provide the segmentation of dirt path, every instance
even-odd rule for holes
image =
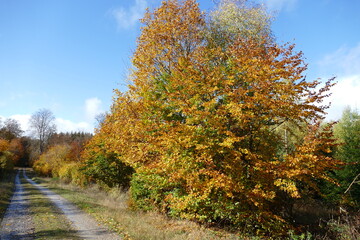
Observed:
[[[16,189],[13,197],[1,224],[0,238],[1,240],[24,239],[26,240],[35,239],[35,234],[30,211],[29,210],[29,201],[26,196],[28,195],[21,184],[19,176],[20,172],[17,173],[16,180]],[[111,240],[122,239],[119,235],[109,231],[107,228],[103,227],[91,217],[76,207],[67,200],[44,187],[36,183],[27,177],[24,169],[22,172],[26,180],[31,184],[38,189],[56,205],[72,223],[74,229],[76,229],[79,236],[83,239],[92,239]]]
[[[17,239],[22,239],[27,240],[34,239],[34,226],[33,228],[31,213],[29,209],[29,205],[28,192],[24,190],[21,184],[19,176],[20,172],[18,171],[15,181],[15,191],[10,204],[5,213],[1,226],[0,235],[0,239],[4,240]]]
[[[27,181],[37,188],[53,202],[57,207],[63,211],[65,215],[72,223],[74,227],[78,232],[80,237],[84,239],[93,239],[110,240],[121,239],[119,235],[111,232],[106,228],[101,226],[100,224],[87,214],[82,211],[75,206],[67,200],[59,195],[40,185],[36,183],[27,177],[24,170],[24,176]]]

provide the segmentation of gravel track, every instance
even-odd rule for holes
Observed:
[[[111,232],[106,228],[101,226],[100,224],[87,214],[75,206],[67,200],[59,195],[29,179],[24,170],[24,176],[27,181],[37,188],[53,202],[64,214],[72,223],[74,228],[78,231],[79,236],[84,239],[95,239],[110,240],[121,239],[121,237],[115,233]]]
[[[37,188],[57,206],[71,222],[73,226],[73,228],[77,230],[79,236],[83,239],[90,239],[113,240],[121,239],[121,237],[115,233],[102,226],[94,219],[64,198],[48,189],[38,184],[27,177],[25,170],[23,170],[24,178],[35,187]],[[13,197],[1,224],[0,237],[1,240],[23,239],[26,240],[35,239],[34,234],[34,228],[32,222],[31,213],[29,210],[29,202],[26,197],[27,195],[22,186],[19,177],[19,171],[16,177],[16,189]]]
[[[31,213],[29,209],[29,205],[28,192],[24,190],[21,184],[19,176],[21,170],[19,170],[16,176],[15,183],[15,191],[10,204],[7,209],[4,216],[1,226],[0,235],[0,239],[4,240],[21,239],[27,240],[34,239],[34,226],[33,228]]]

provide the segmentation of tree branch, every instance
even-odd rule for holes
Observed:
[[[360,172],[353,180],[349,186],[344,193],[345,194],[348,192],[354,183],[359,183],[359,181],[356,182],[357,178],[360,176]]]

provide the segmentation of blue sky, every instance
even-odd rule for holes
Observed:
[[[140,24],[138,20],[143,14],[146,7],[154,8],[160,4],[161,0],[60,0],[56,1],[42,0],[0,0],[0,115],[2,119],[10,117],[18,120],[26,131],[29,116],[40,108],[48,108],[55,114],[59,131],[73,131],[78,130],[93,131],[94,116],[101,112],[108,110],[111,105],[114,87],[126,91],[126,78],[130,65],[130,58],[136,46],[136,38],[140,32]],[[296,43],[297,49],[303,51],[309,66],[308,79],[327,78],[337,76],[338,85],[333,88],[333,94],[330,99],[333,104],[329,111],[328,119],[338,119],[345,106],[360,107],[360,13],[360,1],[356,0],[259,0],[266,4],[271,11],[275,12],[276,18],[273,24],[273,30],[279,43],[291,42]],[[214,4],[209,0],[199,0],[202,10],[211,10]]]

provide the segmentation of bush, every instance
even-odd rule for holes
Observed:
[[[121,187],[125,189],[129,187],[131,176],[134,172],[133,168],[126,164],[122,161],[121,156],[115,153],[108,151],[103,143],[102,134],[98,134],[92,138],[92,139],[86,146],[84,151],[82,155],[83,167],[81,168],[82,174],[86,175],[90,180],[94,181],[103,186],[111,188],[114,187]]]
[[[86,185],[87,181],[87,177],[81,172],[81,164],[76,162],[68,162],[70,163],[66,163],[61,166],[58,172],[58,175],[60,179],[68,183],[73,183],[77,185],[82,186]]]
[[[84,165],[82,168],[82,173],[91,179],[102,185],[112,188],[113,187],[122,187],[126,189],[129,187],[130,178],[132,173],[133,173],[133,169],[129,166],[124,163],[118,158],[116,154],[102,153],[94,153],[92,157],[84,161]]]
[[[67,162],[69,162],[67,156],[71,148],[67,145],[55,145],[48,150],[42,154],[40,155],[39,159],[35,161],[33,167],[36,172],[42,175],[46,176],[59,177],[59,171],[62,165],[63,165]]]

